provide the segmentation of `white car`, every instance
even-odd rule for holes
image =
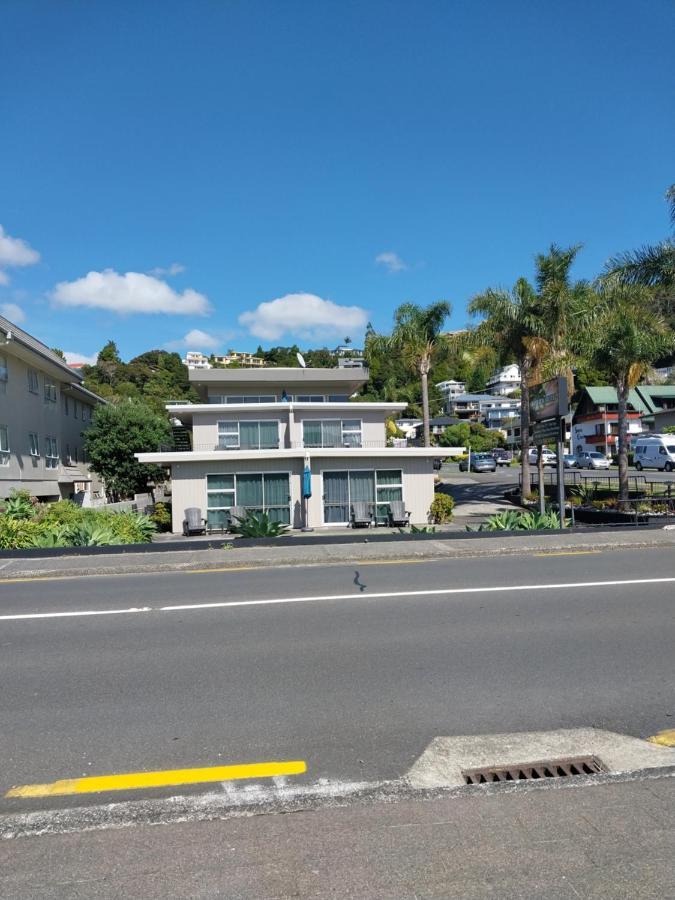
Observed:
[[[598,452],[590,451],[592,452],[582,452],[577,454],[577,468],[600,469],[609,469],[611,465],[611,461],[605,456]]]
[[[557,458],[556,454],[547,448],[542,449],[543,466],[557,466]],[[538,464],[538,452],[536,448],[530,448],[528,455],[529,462],[534,465]]]

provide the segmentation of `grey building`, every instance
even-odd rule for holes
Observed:
[[[13,489],[22,489],[41,500],[54,500],[78,496],[81,500],[92,491],[92,481],[85,455],[82,435],[91,422],[94,409],[103,400],[82,386],[82,375],[41,342],[0,315],[0,498],[7,498]]]

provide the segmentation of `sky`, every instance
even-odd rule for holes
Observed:
[[[368,322],[386,332],[398,303],[448,300],[454,309],[447,328],[466,325],[465,304],[476,292],[533,274],[533,257],[551,244],[583,244],[576,276],[592,278],[612,253],[662,239],[669,233],[664,191],[675,179],[675,7],[670,0],[528,0],[113,0],[3,0],[0,42],[0,313],[75,360],[89,360],[111,338],[125,359],[150,349],[253,350],[259,345],[336,346],[349,336],[358,347]]]

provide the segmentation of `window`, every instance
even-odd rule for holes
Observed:
[[[346,470],[341,472],[323,472],[324,511],[324,524],[346,523],[350,520],[351,504],[363,500],[369,504],[378,521],[387,521],[390,501],[403,500],[402,479],[402,470]]]
[[[218,449],[276,449],[279,445],[279,425],[278,420],[258,421],[233,420],[233,421],[218,421]]]
[[[45,378],[44,385],[44,397],[45,401],[49,402],[56,403],[57,399],[57,389],[55,383]]]
[[[45,437],[45,462],[46,468],[53,469],[58,468],[59,461],[58,452],[58,443],[56,437]]]
[[[7,358],[4,354],[0,354],[0,382],[7,382],[8,378],[8,371]]]
[[[36,394],[39,392],[39,384],[38,373],[33,369],[28,368],[28,386],[29,392]]]
[[[31,457],[39,457],[39,439],[37,433],[29,432],[29,450]]]
[[[295,398],[296,402],[325,402],[325,395],[297,395]]]
[[[210,525],[220,526],[227,525],[229,521],[229,510],[234,505],[242,506],[254,513],[266,512],[273,521],[290,524],[290,494],[288,473],[246,473],[244,474],[215,474],[207,476],[207,520]]]
[[[348,402],[349,400],[348,395],[335,394],[333,395],[328,395],[328,402]]]
[[[304,420],[303,425],[303,439],[305,447],[327,448],[334,447],[362,447],[362,424],[360,420]]]
[[[261,403],[272,403],[276,402],[276,395],[253,395],[249,396],[237,395],[229,395],[225,396],[213,396],[209,397],[209,403],[228,404]]]
[[[69,415],[69,399],[66,395],[62,395],[63,411],[65,416]]]
[[[73,417],[77,419],[79,416],[79,404],[77,400],[73,400]]]
[[[8,466],[10,461],[10,452],[8,430],[7,426],[3,425],[0,425],[0,466]]]

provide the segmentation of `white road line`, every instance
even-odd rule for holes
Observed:
[[[596,588],[675,583],[675,577],[541,584],[506,585],[458,588],[431,589],[410,591],[359,593],[235,601],[223,601],[207,603],[172,605],[160,607],[136,607],[112,610],[86,610],[78,611],[0,615],[0,621],[80,617],[157,612],[184,612],[239,607],[272,605],[344,600],[357,600],[388,599],[429,596],[449,596],[458,595],[570,589]]]

